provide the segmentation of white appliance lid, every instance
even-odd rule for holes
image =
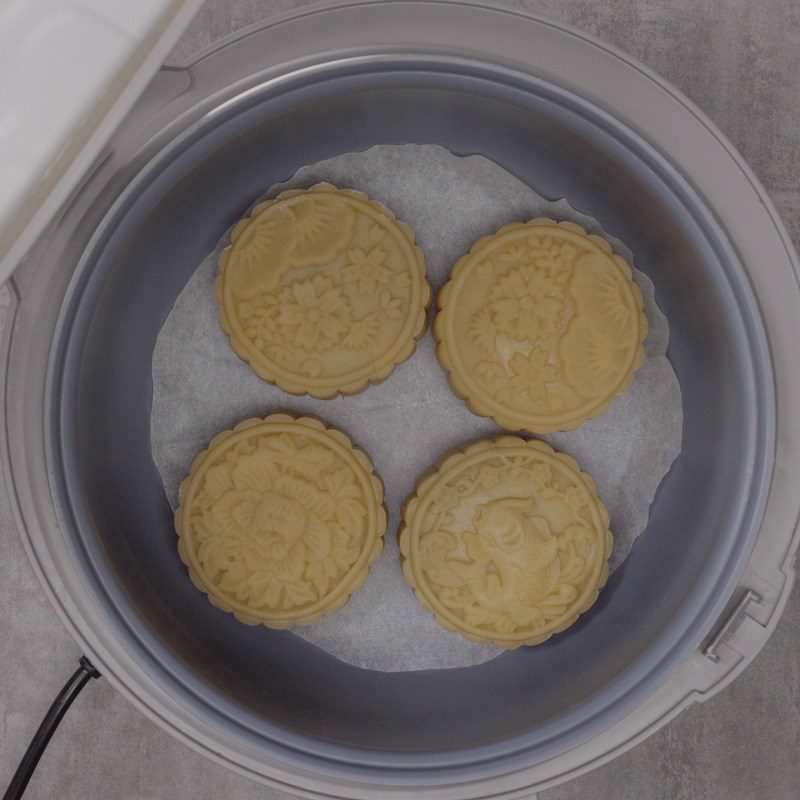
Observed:
[[[5,281],[101,151],[114,130],[152,78],[204,0],[5,0],[0,6],[0,218],[0,282]]]

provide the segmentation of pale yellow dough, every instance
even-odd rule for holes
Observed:
[[[527,223],[513,223],[474,243],[469,253],[456,262],[449,281],[439,293],[433,331],[438,344],[437,353],[455,391],[475,414],[490,417],[504,428],[540,433],[572,429],[606,411],[613,398],[626,390],[643,359],[643,342],[647,332],[641,293],[625,260],[614,254],[605,239],[588,234],[574,223],[535,219]]]
[[[313,418],[275,414],[263,419],[248,419],[219,435],[193,461],[190,473],[179,489],[180,506],[175,515],[179,554],[197,588],[206,593],[213,604],[248,624],[263,624],[274,629],[315,623],[324,615],[340,608],[365,581],[370,566],[381,555],[386,522],[382,486],[367,455],[355,447],[346,435]]]
[[[608,575],[608,558],[612,543],[608,515],[597,494],[594,482],[571,457],[538,440],[506,435],[480,440],[445,457],[440,466],[423,477],[404,507],[399,539],[404,576],[422,606],[434,614],[438,624],[475,642],[490,642],[506,649],[537,644],[572,625],[594,602]]]
[[[323,183],[306,190],[291,190],[255,207],[250,216],[234,226],[230,245],[221,253],[216,293],[221,306],[220,321],[233,349],[260,377],[293,394],[308,394],[320,398],[360,392],[370,384],[387,378],[397,364],[409,358],[425,330],[431,294],[426,278],[424,259],[410,229],[381,204],[356,191],[339,189]]]

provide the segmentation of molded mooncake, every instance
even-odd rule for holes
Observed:
[[[221,307],[220,321],[233,349],[260,377],[293,394],[308,394],[320,398],[360,392],[370,384],[387,378],[397,364],[409,358],[425,330],[430,296],[423,257],[410,229],[381,204],[354,190],[341,190],[323,182],[307,190],[287,190],[273,200],[258,205],[232,229],[231,245],[222,252],[216,292]]]
[[[433,331],[438,344],[437,353],[455,391],[475,414],[490,417],[507,429],[542,433],[571,429],[605,412],[614,397],[625,392],[644,357],[642,344],[647,332],[641,293],[625,260],[613,254],[609,243],[569,222],[535,219],[527,223],[513,223],[474,243],[468,254],[455,264],[449,281],[439,293]]]
[[[179,554],[197,588],[206,593],[213,604],[232,613],[243,623],[279,628],[314,623],[324,615],[340,608],[365,581],[370,566],[381,555],[386,521],[382,486],[367,455],[355,447],[346,435],[312,418],[275,414],[263,419],[249,419],[215,437],[208,448],[194,459],[189,475],[180,488],[180,505],[175,516]]]
[[[445,457],[438,468],[424,475],[404,507],[399,539],[403,572],[421,606],[434,614],[438,624],[475,642],[490,642],[507,649],[536,644],[567,628],[594,603],[608,576],[608,558],[612,544],[608,516],[591,477],[581,471],[573,458],[538,440],[506,435],[478,441]]]

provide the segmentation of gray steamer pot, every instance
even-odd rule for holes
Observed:
[[[795,365],[796,322],[800,314],[796,256],[771,204],[740,156],[704,116],[668,84],[611,47],[556,22],[512,11],[465,3],[401,2],[320,6],[284,16],[223,42],[191,63],[159,72],[96,164],[13,276],[10,318],[3,344],[3,466],[22,539],[47,594],[76,640],[105,676],[145,714],[195,749],[251,777],[309,797],[520,798],[591,768],[638,742],[687,705],[715,693],[752,660],[774,626],[791,588],[800,496],[800,374]],[[647,530],[592,609],[572,629],[539,647],[524,648],[471,668],[390,674],[350,667],[286,631],[247,627],[212,607],[191,585],[177,555],[170,509],[149,452],[150,363],[157,332],[189,276],[227,228],[264,188],[321,159],[383,143],[439,143],[457,154],[485,154],[548,198],[564,198],[632,247],[638,266],[650,276],[671,328],[670,356],[681,384],[684,407],[683,451],[657,493]]]

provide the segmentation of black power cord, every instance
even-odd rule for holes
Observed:
[[[54,701],[36,732],[21,761],[2,800],[20,800],[35,769],[55,730],[69,707],[88,681],[101,675],[86,657],[82,656],[80,660],[80,666],[65,685]]]

